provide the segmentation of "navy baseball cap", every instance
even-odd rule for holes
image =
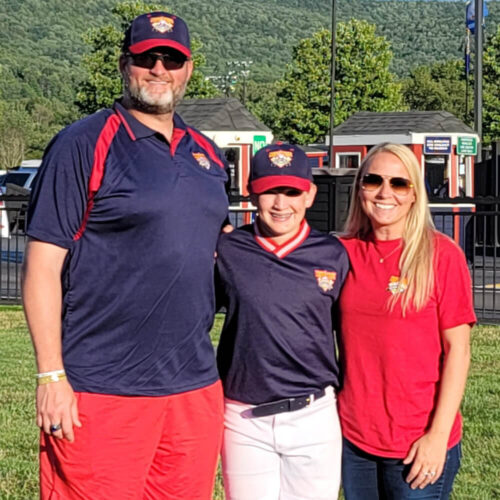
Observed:
[[[180,17],[164,12],[159,11],[144,14],[137,17],[132,21],[125,34],[125,38],[123,44],[123,52],[129,52],[133,54],[138,54],[157,47],[170,47],[182,53],[187,57],[191,57],[189,29],[186,24]]]
[[[258,194],[279,187],[289,187],[304,191],[309,191],[313,179],[312,170],[309,164],[308,159],[304,151],[297,146],[289,144],[277,143],[263,148],[258,151],[252,159],[249,183],[249,189],[251,193]]]

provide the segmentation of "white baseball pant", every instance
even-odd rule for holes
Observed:
[[[250,410],[255,406],[227,399],[225,401],[225,423],[222,454],[222,461],[224,484],[227,500],[337,500],[339,491],[342,441],[334,391],[332,387],[328,387],[324,396],[301,410],[260,417],[251,417]]]

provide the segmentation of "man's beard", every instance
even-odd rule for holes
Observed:
[[[187,82],[179,87],[175,88],[168,86],[166,90],[161,94],[153,95],[149,93],[145,86],[131,84],[129,77],[125,71],[124,76],[124,98],[130,102],[133,108],[139,111],[150,114],[168,114],[173,112],[178,104],[182,99],[185,93]]]

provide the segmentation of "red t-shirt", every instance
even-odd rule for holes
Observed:
[[[471,280],[463,252],[452,240],[436,232],[435,243],[435,286],[429,301],[419,313],[408,308],[404,319],[399,301],[390,313],[387,304],[392,293],[398,293],[400,287],[398,262],[401,254],[401,240],[381,241],[363,241],[356,239],[342,239],[351,260],[351,269],[344,284],[340,299],[341,317],[341,359],[344,372],[344,384],[339,396],[339,412],[344,436],[355,445],[366,452],[383,457],[401,458],[406,456],[412,444],[425,433],[431,422],[433,410],[437,400],[443,352],[440,331],[464,324],[473,324],[476,319],[473,306]],[[457,414],[450,436],[448,446],[453,447],[461,438],[461,416]]]

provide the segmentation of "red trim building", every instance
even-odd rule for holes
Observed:
[[[473,196],[474,157],[479,146],[479,136],[469,127],[450,113],[442,111],[411,111],[407,112],[357,112],[334,130],[333,145],[334,168],[357,168],[371,147],[381,142],[391,142],[407,145],[419,159],[429,195],[442,197]]]
[[[449,112],[441,111],[409,111],[407,112],[357,112],[334,130],[333,147],[333,168],[357,168],[371,147],[382,142],[389,142],[406,145],[413,151],[420,163],[428,195],[432,198],[474,197],[474,162],[480,140],[479,136],[469,127]],[[465,248],[465,232],[466,217],[456,217],[446,214],[451,212],[464,213],[475,211],[475,205],[470,203],[447,203],[444,199],[442,203],[430,203],[432,214],[444,214],[435,218],[436,228],[454,238],[456,242]]]

